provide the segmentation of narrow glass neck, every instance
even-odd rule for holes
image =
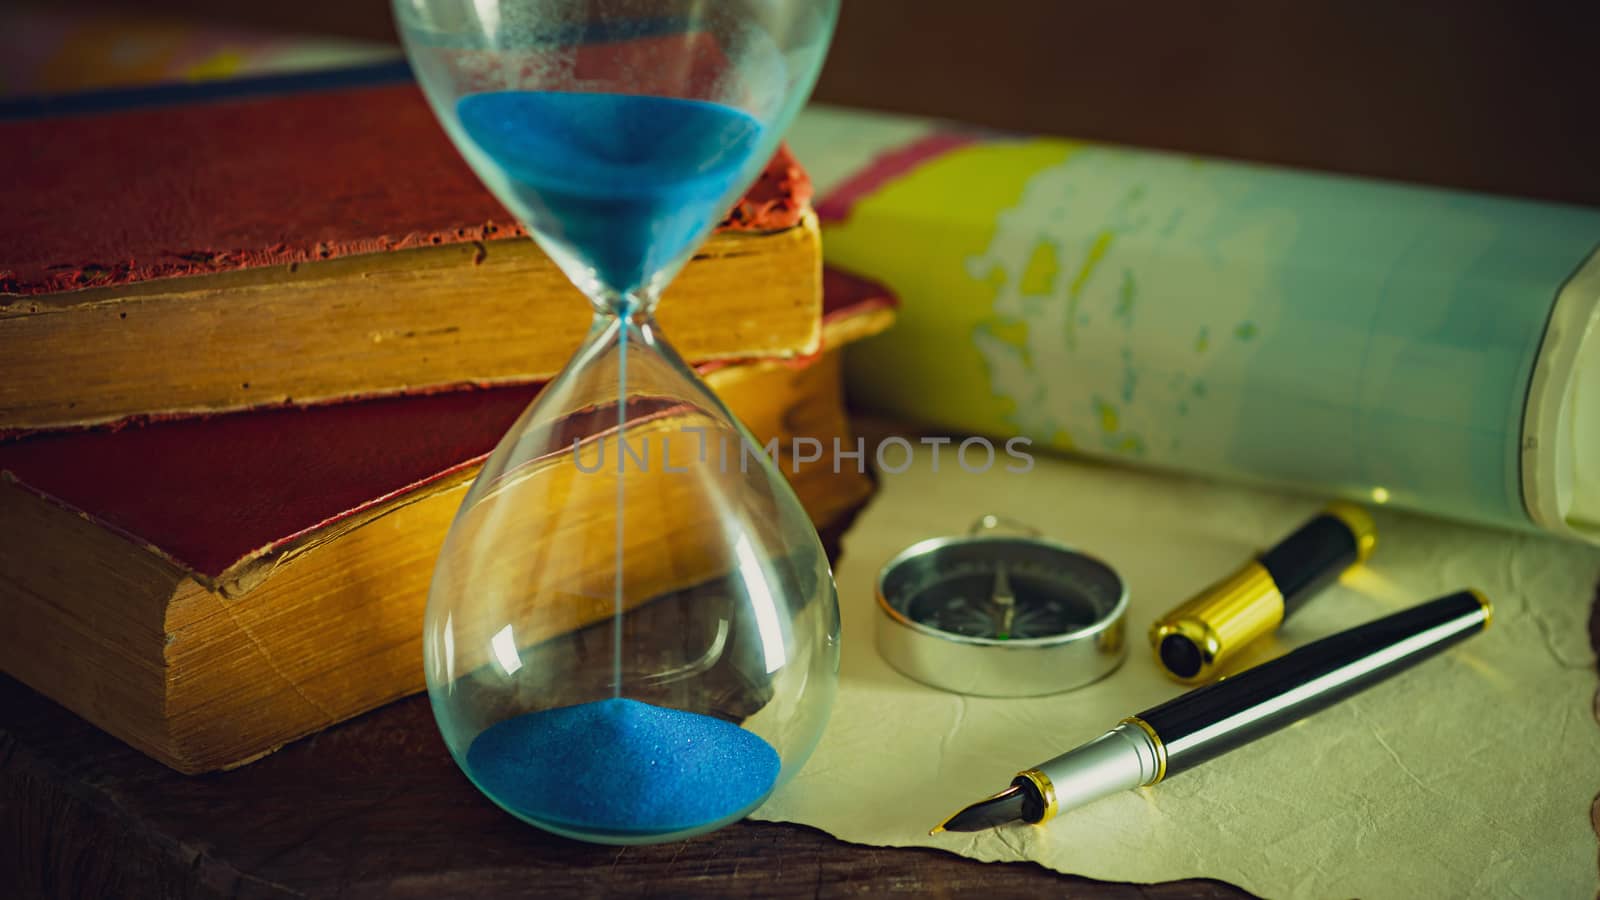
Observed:
[[[659,327],[654,318],[653,311],[654,303],[646,305],[635,302],[630,310],[627,304],[619,302],[614,306],[603,306],[596,304],[586,345],[608,346],[614,344],[620,335],[625,335],[627,343],[657,350],[662,343]]]
[[[690,380],[698,381],[699,376],[671,345],[657,323],[650,308],[636,308],[625,318],[620,312],[607,309],[597,309],[584,344],[574,359],[574,364],[585,365],[584,360],[608,353],[617,345],[619,338],[632,348],[631,353],[640,350],[646,351],[655,359],[677,370]]]
[[[597,315],[602,318],[627,318],[637,323],[651,317],[659,299],[659,292],[651,289],[643,289],[626,293],[606,292],[590,295],[589,299]]]

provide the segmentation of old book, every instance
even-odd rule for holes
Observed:
[[[36,435],[0,444],[0,596],[10,621],[0,632],[0,663],[6,671],[174,769],[196,773],[244,763],[285,743],[422,687],[420,634],[428,582],[439,544],[480,462],[536,391],[531,386],[466,390],[311,407],[257,410],[211,417]],[[842,403],[840,345],[887,327],[893,301],[874,286],[830,273],[830,306],[822,327],[825,350],[806,360],[761,360],[702,367],[708,381],[762,442],[779,438],[780,464],[815,522],[827,523],[860,501],[871,487],[853,464],[834,468],[831,453],[808,463],[789,453],[796,435],[853,446]]]
[[[0,170],[13,176],[0,221],[0,432],[99,423],[146,415],[219,411],[476,385],[527,384],[552,376],[577,345],[589,322],[589,305],[474,176],[445,136],[402,63],[357,69],[65,96],[54,102],[0,104]],[[808,179],[783,150],[668,290],[659,311],[663,328],[690,361],[804,355],[818,346],[820,254]]]

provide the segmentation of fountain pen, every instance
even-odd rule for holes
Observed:
[[[1273,660],[1189,692],[1125,720],[1100,737],[1019,774],[1005,790],[961,810],[931,831],[973,832],[1014,821],[1042,824],[1058,814],[1120,791],[1149,786],[1273,732],[1376,684],[1485,629],[1492,619],[1492,605],[1482,593],[1469,588],[1310,643]]]

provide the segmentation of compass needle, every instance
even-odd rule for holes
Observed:
[[[999,617],[996,638],[1003,640],[1012,636],[1017,604],[1015,595],[1011,587],[1004,562],[998,562],[996,566],[994,584],[990,602],[995,607]]]

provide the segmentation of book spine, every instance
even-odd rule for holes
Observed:
[[[863,405],[956,430],[1032,437],[1036,444],[1136,463],[1274,483],[1493,524],[1533,527],[1523,493],[1524,408],[1554,302],[1600,241],[1600,211],[1063,140],[960,132],[933,123],[824,109],[807,111],[789,137],[818,185],[828,262],[885,281],[903,300],[900,324],[850,357],[851,396]]]

